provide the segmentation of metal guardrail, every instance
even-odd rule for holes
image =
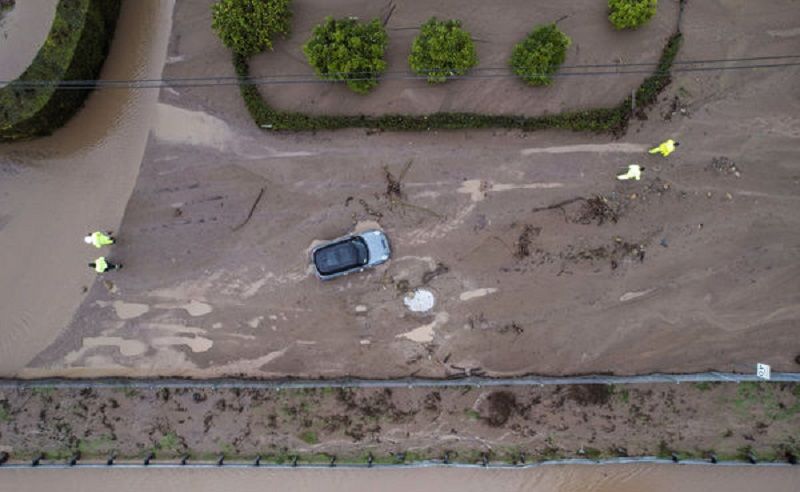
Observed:
[[[728,466],[751,467],[755,466],[770,467],[797,466],[789,462],[761,462],[749,463],[742,461],[715,461],[693,459],[679,460],[647,456],[643,457],[629,457],[598,460],[582,459],[567,459],[515,464],[497,463],[445,463],[441,461],[427,461],[391,464],[344,463],[340,464],[261,464],[237,462],[233,463],[170,463],[162,462],[145,464],[128,462],[109,464],[97,462],[91,463],[43,463],[37,464],[13,462],[0,466],[0,474],[5,469],[159,469],[212,469],[217,468],[238,469],[379,469],[452,468],[467,468],[506,469],[510,470],[527,469],[557,465],[615,465],[634,464]]]
[[[155,378],[147,379],[111,378],[85,379],[52,378],[38,379],[0,379],[0,389],[30,389],[39,388],[72,389],[95,388],[135,388],[139,389],[170,388],[224,389],[228,388],[281,390],[286,389],[361,388],[434,388],[457,387],[534,386],[559,385],[612,384],[616,385],[627,384],[719,382],[739,383],[744,382],[766,382],[754,374],[715,372],[686,374],[669,374],[657,373],[645,375],[618,376],[604,375],[569,376],[527,376],[500,378],[477,376],[444,379],[424,378],[407,378],[378,380],[354,378],[324,379],[244,379],[230,378],[208,379]],[[800,373],[771,373],[770,382],[784,383],[789,382],[800,383]]]

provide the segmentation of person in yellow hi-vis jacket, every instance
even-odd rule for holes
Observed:
[[[628,166],[628,170],[626,173],[617,175],[617,179],[622,181],[627,180],[640,180],[642,175],[643,167],[637,164],[632,164]]]
[[[109,261],[104,257],[100,256],[93,262],[89,263],[88,266],[92,268],[99,274],[106,272],[110,270],[114,270],[121,269],[122,265],[118,263],[113,263]]]
[[[98,248],[111,245],[115,243],[115,239],[111,237],[110,232],[107,234],[100,231],[96,231],[84,237],[84,242],[88,244],[93,245]]]
[[[669,156],[675,149],[680,144],[672,139],[668,139],[660,144],[660,145],[649,150],[649,154],[655,154],[659,153],[665,157]]]

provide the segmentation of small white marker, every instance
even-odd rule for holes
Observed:
[[[758,378],[766,380],[770,380],[771,374],[771,368],[768,364],[757,363],[756,368],[756,374]]]

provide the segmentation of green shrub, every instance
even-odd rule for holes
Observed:
[[[30,82],[45,81],[93,80],[98,77],[114,34],[120,6],[120,0],[61,0],[57,6],[51,29],[43,45],[30,65],[18,79],[0,89],[0,141],[8,141],[46,135],[65,124],[80,108],[90,93],[91,89],[58,89],[53,85],[30,85]]]
[[[249,75],[249,66],[246,57],[234,53],[233,64],[240,81],[240,92],[251,117],[258,126],[269,131],[300,131],[333,130],[347,128],[362,128],[395,131],[429,131],[435,129],[515,128],[524,131],[544,129],[560,129],[576,131],[609,132],[619,136],[625,132],[630,119],[633,115],[631,96],[616,106],[532,117],[513,115],[498,115],[467,113],[436,113],[425,115],[390,114],[378,116],[356,115],[317,115],[278,110],[270,106],[256,86],[247,82]],[[677,32],[668,41],[664,48],[655,73],[646,79],[635,93],[637,111],[642,111],[656,102],[658,96],[670,82],[670,70],[681,44],[681,35]]]
[[[460,28],[461,24],[458,20],[441,21],[433,17],[422,25],[420,34],[414,39],[409,60],[409,64],[412,70],[419,75],[426,75],[429,83],[441,83],[446,81],[448,77],[462,75],[478,63],[474,44],[469,33]]]
[[[6,11],[10,10],[14,7],[15,3],[15,0],[0,0],[0,20]]]
[[[536,86],[548,85],[552,81],[551,76],[555,73],[566,58],[566,51],[571,43],[571,39],[559,30],[554,23],[536,28],[529,34],[525,40],[515,46],[512,53],[511,64],[514,72],[529,84]]]
[[[221,0],[212,6],[212,27],[224,44],[235,52],[247,56],[256,54],[266,49],[272,49],[272,42],[277,34],[287,35],[290,30],[291,11],[289,7],[291,0]]]
[[[635,29],[641,26],[651,19],[655,15],[657,8],[657,0],[608,0],[609,14],[609,19],[616,29]]]
[[[320,78],[328,80],[344,80],[349,88],[358,93],[366,93],[377,85],[379,76],[386,68],[384,53],[389,39],[381,23],[376,19],[366,23],[361,23],[354,18],[335,19],[327,16],[324,23],[315,27],[312,36],[302,48],[308,61]]]

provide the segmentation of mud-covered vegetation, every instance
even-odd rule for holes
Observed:
[[[90,93],[91,89],[58,89],[52,84],[38,84],[43,81],[95,80],[99,74],[107,54],[115,29],[121,0],[62,0],[58,4],[51,29],[44,44],[31,64],[17,80],[0,89],[0,140],[13,140],[48,134],[60,127],[76,113]]]
[[[112,455],[118,460],[193,461],[249,461],[260,455],[263,463],[306,463],[353,462],[394,463],[434,460],[471,463],[536,461],[564,458],[605,458],[621,456],[656,456],[728,460],[786,461],[800,456],[800,385],[773,383],[700,383],[693,385],[580,385],[543,387],[403,389],[313,389],[297,390],[128,388],[67,390],[48,388],[0,391],[0,445],[11,461],[27,461],[41,455],[44,461],[63,462],[79,456],[82,461],[104,461]]]

